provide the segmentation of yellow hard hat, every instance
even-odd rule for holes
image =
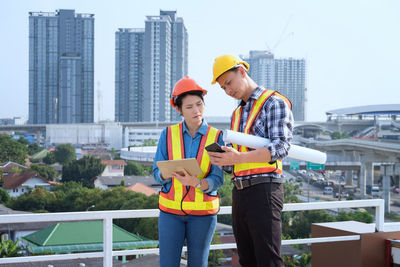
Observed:
[[[248,71],[250,67],[248,63],[235,56],[231,55],[222,55],[224,56],[217,57],[214,62],[213,69],[213,79],[211,83],[211,84],[215,84],[217,79],[223,74],[227,71],[233,68],[238,67],[241,65],[246,68],[246,71]]]

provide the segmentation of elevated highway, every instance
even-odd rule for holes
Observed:
[[[381,171],[381,173],[384,178],[397,177],[400,173],[400,144],[374,141],[351,139],[345,139],[325,141],[318,141],[297,137],[296,142],[311,148],[326,152],[328,156],[327,158],[326,169],[354,170],[358,172],[360,192],[363,197],[366,193],[366,187],[374,185],[373,177],[374,175],[374,170],[377,166]],[[352,179],[351,172],[346,172],[346,180],[348,181]]]

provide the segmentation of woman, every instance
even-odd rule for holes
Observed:
[[[207,125],[203,118],[204,108],[204,101],[203,96],[208,92],[203,89],[191,78],[185,77],[178,81],[174,87],[170,103],[184,118],[183,122],[168,127],[161,133],[155,158],[153,169],[154,178],[162,187],[159,198],[160,215],[159,220],[159,232],[160,266],[165,267],[180,266],[182,248],[186,239],[188,254],[188,266],[207,266],[209,249],[217,221],[216,214],[219,210],[219,199],[216,191],[223,183],[223,174],[220,168],[211,164],[208,155],[205,150],[205,146],[216,142],[223,146],[221,131]],[[159,161],[183,159],[184,158],[196,158],[204,174],[197,176],[191,176],[183,169],[184,176],[174,173],[172,177],[163,177],[155,163]]]

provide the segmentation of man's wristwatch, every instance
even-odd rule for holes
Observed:
[[[197,188],[201,188],[201,181],[203,180],[199,179],[199,183],[194,187]]]

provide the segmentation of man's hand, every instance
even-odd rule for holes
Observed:
[[[269,150],[265,147],[260,148],[246,152],[239,152],[233,148],[225,146],[220,147],[225,151],[225,153],[211,152],[207,152],[210,158],[211,163],[220,166],[229,166],[237,164],[246,163],[263,163],[271,161],[271,155]]]
[[[200,183],[200,179],[195,176],[190,175],[183,167],[181,170],[184,174],[183,176],[175,172],[172,173],[174,178],[175,178],[185,186],[191,186],[195,187]]]
[[[207,152],[210,158],[211,163],[215,165],[222,166],[230,166],[235,164],[239,164],[241,159],[241,153],[234,149],[230,147],[224,146],[220,147],[225,151],[227,151],[225,153],[213,152]]]

